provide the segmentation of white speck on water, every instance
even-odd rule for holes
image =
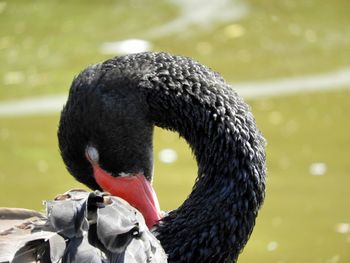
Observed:
[[[3,82],[5,85],[13,85],[22,83],[24,81],[25,77],[23,73],[24,72],[18,71],[13,71],[5,73],[4,77]]]
[[[158,155],[160,161],[164,163],[172,163],[176,161],[177,159],[177,152],[175,150],[168,148],[160,151]]]
[[[39,59],[45,59],[49,57],[49,47],[46,43],[45,45],[39,46],[37,50],[37,55]]]
[[[289,158],[285,157],[281,157],[278,162],[280,168],[284,170],[288,170],[290,168],[291,164],[291,162]]]
[[[300,26],[297,24],[293,23],[288,25],[288,29],[291,34],[295,36],[300,36],[302,34],[302,30]]]
[[[336,225],[336,232],[343,234],[345,234],[350,233],[350,224],[348,223],[340,223]]]
[[[316,42],[317,40],[317,36],[315,31],[309,29],[304,32],[305,39],[309,42]]]
[[[245,29],[242,25],[238,24],[233,24],[226,26],[224,30],[225,31],[225,35],[229,38],[237,38],[243,36],[245,33]]]
[[[11,38],[8,36],[2,36],[4,37],[0,37],[0,50],[3,49],[9,48],[11,45]]]
[[[274,217],[272,220],[272,224],[274,227],[278,227],[281,226],[282,222],[282,218],[280,217]]]
[[[272,241],[268,243],[267,247],[267,251],[271,252],[276,250],[278,247],[278,243],[276,241]]]
[[[289,120],[284,127],[285,133],[289,135],[293,134],[298,130],[299,126],[298,122],[294,120]]]
[[[274,125],[279,125],[282,121],[282,116],[280,112],[276,111],[272,111],[269,115],[269,122]]]
[[[327,263],[335,263],[339,262],[340,256],[338,255],[333,256],[331,259],[330,259],[325,262]]]
[[[106,42],[102,44],[100,48],[100,52],[104,54],[117,54],[119,55],[128,54],[141,52],[150,51],[152,46],[150,42],[145,40],[139,39],[127,39],[125,40],[118,41],[112,42]]]
[[[10,135],[10,133],[8,129],[6,128],[1,128],[0,131],[0,139],[4,141],[8,139]]]
[[[270,17],[273,22],[278,22],[280,19],[278,16],[274,15],[273,15]]]
[[[8,4],[4,1],[1,1],[0,4],[0,13],[2,13],[5,9],[7,5]]]
[[[37,167],[38,171],[42,173],[46,173],[48,170],[48,165],[46,161],[44,160],[39,160],[37,163]]]
[[[197,52],[203,55],[207,55],[211,53],[212,51],[212,45],[208,42],[199,42],[196,46],[196,48]]]
[[[325,174],[327,170],[327,165],[325,163],[319,162],[315,162],[317,163],[312,163],[309,168],[309,171],[311,175],[316,176],[321,176],[325,175]]]
[[[10,50],[9,48],[7,52],[6,53],[7,57],[7,61],[9,64],[13,64],[18,63],[19,55],[19,50],[17,48],[13,47]]]
[[[243,50],[239,50],[237,53],[237,58],[241,61],[246,63],[251,61],[252,56],[248,50],[242,49]]]

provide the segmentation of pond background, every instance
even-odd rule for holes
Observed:
[[[127,52],[141,50],[164,51],[191,57],[219,72],[246,98],[267,141],[268,179],[266,201],[260,213],[252,236],[238,262],[286,263],[290,262],[331,263],[350,262],[350,125],[349,121],[350,103],[350,1],[292,0],[271,1],[267,0],[171,1],[132,0],[112,1],[26,1],[12,0],[0,2],[0,206],[21,207],[43,210],[42,201],[74,187],[85,188],[69,175],[59,155],[56,133],[61,106],[74,76],[88,65]],[[163,210],[171,210],[179,206],[190,192],[196,176],[196,164],[185,142],[175,134],[157,129],[155,136],[155,187]],[[18,103],[29,98],[26,106],[21,110]],[[132,38],[140,41],[125,42]],[[40,107],[44,100],[48,105]]]

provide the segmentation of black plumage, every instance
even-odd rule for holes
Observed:
[[[265,191],[265,142],[247,105],[219,74],[189,58],[161,53],[140,53],[110,59],[102,63],[90,66],[78,75],[73,81],[66,106],[62,112],[58,134],[60,148],[63,159],[69,171],[80,181],[94,189],[100,189],[93,176],[91,166],[85,156],[85,148],[91,144],[99,150],[101,167],[116,176],[122,173],[136,173],[142,171],[150,181],[153,172],[152,139],[154,125],[178,132],[190,145],[198,164],[198,177],[190,195],[179,208],[171,212],[155,227],[154,232],[168,255],[168,262],[236,262],[238,256],[249,238],[254,226],[256,217],[264,199]]]

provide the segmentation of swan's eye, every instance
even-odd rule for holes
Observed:
[[[92,164],[98,164],[99,160],[99,155],[98,151],[95,147],[88,145],[86,148],[85,152],[86,156],[86,157],[90,162]]]

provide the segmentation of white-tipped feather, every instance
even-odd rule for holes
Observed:
[[[56,263],[61,262],[66,263],[95,262],[114,263],[129,262],[142,263],[146,262],[159,263],[167,263],[167,257],[159,242],[147,227],[141,213],[131,206],[124,200],[98,191],[91,192],[75,189],[58,196],[54,200],[45,202],[47,210],[46,216],[33,210],[0,208],[0,262],[49,262]],[[99,243],[91,242],[98,239]],[[97,151],[91,151],[88,153],[97,153]]]

